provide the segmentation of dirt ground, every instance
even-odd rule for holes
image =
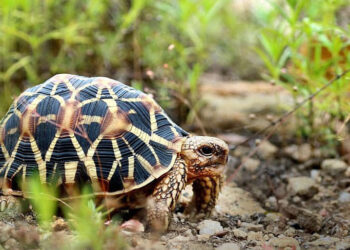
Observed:
[[[350,219],[350,180],[350,168],[345,162],[335,159],[323,152],[312,148],[309,144],[295,145],[284,147],[278,147],[267,141],[263,141],[259,146],[255,155],[249,158],[247,156],[252,148],[240,146],[232,152],[226,173],[227,179],[220,196],[215,212],[212,217],[201,221],[192,221],[180,212],[175,212],[168,232],[156,239],[148,233],[136,233],[122,232],[114,225],[107,227],[115,227],[115,234],[122,234],[127,244],[126,248],[137,249],[217,249],[221,250],[230,249],[350,249],[350,237],[349,233]],[[63,219],[57,219],[53,226],[53,233],[43,232],[36,226],[36,221],[32,214],[27,214],[10,221],[0,220],[0,249],[67,249],[67,245],[60,242],[75,241],[74,232],[70,231]],[[102,248],[109,249],[117,249],[116,242],[110,241]],[[184,192],[183,196],[187,198],[191,197],[191,188]]]
[[[346,162],[336,158],[334,153],[306,143],[296,145],[286,143],[282,132],[287,130],[289,134],[294,131],[293,127],[283,125],[283,131],[278,131],[279,142],[264,140],[257,144],[253,143],[236,147],[230,153],[230,158],[226,173],[226,182],[221,193],[214,213],[211,217],[198,221],[193,221],[180,212],[174,213],[168,232],[158,238],[148,233],[132,233],[121,231],[117,223],[106,225],[106,240],[103,245],[87,247],[90,249],[187,249],[196,250],[217,249],[221,250],[252,249],[350,249],[350,168]],[[268,123],[266,116],[279,117],[281,110],[274,101],[283,100],[286,104],[290,98],[284,92],[264,83],[259,84],[242,83],[238,84],[223,84],[222,88],[212,89],[210,85],[205,85],[204,97],[207,101],[207,109],[208,123],[204,116],[203,123],[208,131],[213,131],[209,125],[219,128],[225,133],[216,135],[233,146],[244,140],[244,136],[225,130],[225,126],[236,124],[243,127],[247,125],[260,129]],[[70,230],[65,220],[59,217],[51,226],[51,230],[43,230],[38,227],[34,214],[28,212],[10,220],[0,218],[0,249],[86,249],[87,245],[74,244],[78,241],[76,232]],[[190,199],[192,189],[188,187],[183,194],[183,199]],[[220,118],[218,123],[213,123],[213,115]],[[262,105],[257,105],[255,100],[261,100]],[[224,107],[231,107],[228,113]],[[226,102],[217,102],[224,98]],[[100,237],[97,231],[95,237]],[[217,89],[222,91],[217,94]]]

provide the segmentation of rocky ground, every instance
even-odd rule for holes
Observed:
[[[95,235],[89,237],[103,237],[103,244],[88,248],[119,249],[217,249],[221,250],[252,249],[350,249],[350,168],[346,162],[347,156],[340,159],[334,153],[306,143],[290,144],[284,140],[284,132],[290,135],[294,130],[292,123],[287,123],[292,126],[282,126],[284,130],[278,130],[279,141],[271,139],[274,143],[264,140],[247,145],[235,147],[232,151],[226,174],[227,178],[214,213],[212,217],[201,221],[192,221],[180,212],[175,212],[168,232],[158,238],[144,232],[135,234],[120,230],[117,222],[106,225],[102,235],[97,229]],[[281,101],[290,108],[291,99],[286,92],[279,88],[265,83],[251,84],[242,82],[236,85],[224,83],[219,87],[214,88],[209,84],[203,84],[203,97],[207,102],[207,109],[202,120],[204,128],[216,133],[225,132],[217,135],[233,146],[245,140],[244,136],[236,134],[229,129],[232,124],[238,124],[233,130],[251,128],[260,129],[269,124],[271,117],[278,117],[285,108],[278,105]],[[0,249],[87,249],[77,243],[77,233],[71,231],[64,219],[58,218],[54,223],[44,230],[38,227],[33,213],[27,213],[8,221],[0,218]],[[344,139],[342,150],[350,153],[350,143],[346,144]],[[188,200],[192,191],[187,188],[184,195]],[[221,119],[211,119],[214,114]]]
[[[121,232],[116,225],[106,226],[112,229],[108,232],[112,235],[103,247],[107,249],[114,249],[116,244],[123,242],[132,249],[289,249],[350,249],[350,234],[349,230],[350,222],[350,167],[342,160],[330,158],[324,153],[314,149],[309,144],[295,145],[280,148],[267,141],[262,141],[259,146],[255,155],[251,157],[247,157],[251,148],[240,146],[233,151],[227,171],[227,182],[223,189],[214,214],[211,218],[200,221],[191,221],[181,213],[175,213],[168,233],[157,239],[147,233],[135,233]],[[67,248],[66,242],[74,241],[75,234],[69,230],[66,222],[62,219],[58,219],[51,226],[51,232],[43,231],[36,226],[36,222],[30,213],[10,222],[4,221],[0,222],[0,249],[22,249],[33,248],[58,249]],[[115,241],[116,235],[124,235],[124,240]],[[188,188],[184,196],[189,197],[192,191]]]

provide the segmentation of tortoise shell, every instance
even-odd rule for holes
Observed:
[[[19,189],[19,182],[25,181],[29,177],[35,174],[39,175],[41,182],[46,183],[66,184],[91,181],[100,183],[104,192],[116,194],[123,193],[142,187],[159,177],[171,169],[180,150],[184,138],[188,133],[175,124],[149,95],[114,80],[103,77],[96,77],[90,78],[65,74],[61,74],[53,77],[42,84],[31,88],[22,93],[14,102],[0,124],[0,190],[8,188]]]

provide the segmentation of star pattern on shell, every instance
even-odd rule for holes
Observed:
[[[15,101],[6,115],[0,123],[0,179],[4,180],[0,185],[0,189],[13,188],[17,185],[18,181],[25,181],[28,177],[37,173],[42,183],[74,183],[82,179],[100,183],[101,191],[113,194],[123,193],[144,186],[165,173],[173,166],[178,153],[181,149],[181,141],[188,133],[175,124],[149,95],[114,80],[103,77],[96,77],[90,78],[65,74],[61,74],[53,77],[42,84],[31,88],[22,93]]]

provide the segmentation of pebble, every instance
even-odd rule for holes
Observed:
[[[334,237],[326,236],[327,237],[323,237],[311,242],[306,243],[304,246],[307,247],[315,247],[316,249],[319,248],[324,247],[329,248],[333,245],[335,245],[338,241],[339,243],[339,239]]]
[[[318,187],[314,180],[311,178],[303,176],[299,177],[292,177],[288,179],[289,184],[288,185],[288,189],[291,195],[298,195],[303,196],[309,198],[316,194],[318,191]]]
[[[216,248],[216,250],[240,250],[240,245],[236,243],[225,243]]]
[[[198,226],[199,234],[202,235],[213,235],[219,232],[223,231],[223,227],[221,225],[218,221],[208,220],[204,220],[200,222]]]
[[[347,170],[348,166],[344,161],[336,159],[324,159],[321,164],[321,168],[328,173],[333,176],[336,176],[343,173]]]
[[[210,235],[206,234],[202,234],[204,235],[197,235],[197,240],[200,241],[208,241],[210,237]]]
[[[244,168],[248,171],[252,173],[256,171],[258,168],[260,164],[260,161],[256,159],[250,158],[243,158],[242,160]]]
[[[301,208],[297,206],[293,205],[288,205],[290,206],[283,207],[284,213],[289,214],[290,217],[295,218],[300,227],[310,232],[317,232],[321,229],[323,220],[322,216],[307,209]]]
[[[310,177],[317,182],[321,181],[320,180],[320,172],[321,171],[317,170],[314,169],[310,171]]]
[[[241,225],[241,227],[245,228],[248,231],[252,231],[256,232],[264,230],[263,229],[263,225],[259,224],[248,223],[246,222],[242,222]]]
[[[259,145],[257,148],[257,152],[262,158],[267,159],[271,158],[277,153],[278,149],[277,147],[268,141],[267,140],[263,140]]]
[[[275,249],[294,249],[296,250],[301,249],[298,241],[295,239],[291,237],[283,237],[279,238],[276,237],[272,238],[268,241],[268,245],[269,245]]]
[[[346,192],[341,192],[338,199],[339,202],[344,203],[350,202],[350,193]]]
[[[262,232],[248,232],[247,237],[248,241],[261,241],[263,240],[263,236]]]
[[[311,158],[312,154],[312,149],[310,144],[304,143],[306,144],[296,145],[292,145],[285,148],[284,149],[284,153],[291,158],[299,162],[305,162]]]
[[[277,200],[275,196],[270,196],[265,202],[265,206],[268,210],[273,211],[278,211],[278,207]]]
[[[248,237],[247,233],[242,230],[238,229],[234,229],[233,232],[234,236],[239,239],[247,239],[247,235]]]
[[[185,242],[189,241],[189,238],[181,235],[179,235],[174,238],[169,241],[171,242]]]

